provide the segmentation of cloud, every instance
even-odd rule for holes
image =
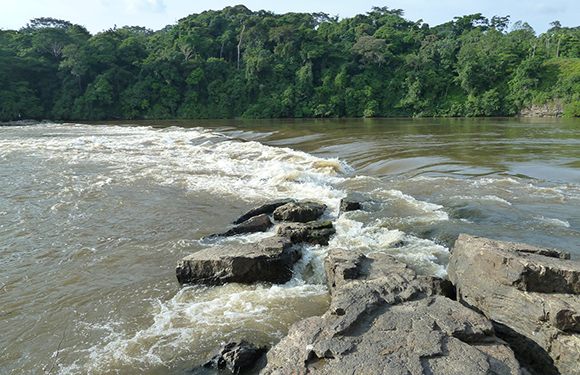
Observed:
[[[139,13],[164,13],[166,9],[166,6],[163,0],[123,0],[127,11],[132,14]]]

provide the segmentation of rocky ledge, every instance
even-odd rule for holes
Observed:
[[[384,254],[364,255],[355,251],[332,249],[324,261],[332,300],[329,310],[322,316],[308,318],[293,325],[287,336],[267,353],[267,364],[260,374],[378,374],[521,374],[521,368],[512,351],[505,342],[495,336],[492,323],[485,317],[453,300],[453,289],[448,281],[426,276],[419,276],[405,265]]]
[[[532,373],[541,374],[580,374],[580,263],[568,260],[570,255],[559,250],[540,248],[523,244],[499,241],[463,234],[458,239],[451,253],[448,270],[450,279],[456,286],[459,300],[465,305],[480,312],[493,321],[498,336],[507,341],[514,350],[519,360],[529,368]]]

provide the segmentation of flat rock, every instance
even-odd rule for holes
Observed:
[[[302,202],[291,202],[283,205],[275,209],[273,213],[273,219],[280,221],[299,222],[304,223],[317,220],[323,214],[327,207],[326,205],[310,201],[306,201]]]
[[[238,224],[242,223],[255,216],[265,214],[269,215],[273,213],[275,209],[286,204],[291,202],[295,202],[295,200],[290,198],[285,198],[287,199],[282,199],[269,202],[257,207],[251,209],[242,215],[232,223],[234,224]]]
[[[483,313],[494,322],[501,338],[509,342],[521,361],[527,364],[539,374],[579,373],[580,353],[580,302],[579,289],[580,263],[568,260],[565,253],[551,249],[540,249],[528,245],[500,241],[462,234],[451,251],[448,269],[449,278],[457,288],[458,298],[465,304]],[[575,371],[568,371],[575,366]]]
[[[336,232],[331,221],[323,221],[321,222],[297,223],[283,223],[276,226],[275,231],[276,236],[285,237],[289,238],[294,244],[303,243],[303,242],[315,245],[328,245],[330,236]]]
[[[292,266],[301,256],[300,250],[294,247],[289,239],[282,237],[270,237],[255,243],[211,247],[192,254],[179,260],[176,269],[177,280],[181,283],[198,283],[216,285],[232,282],[245,283],[247,284],[260,281],[275,283],[284,283],[290,280],[292,276]]]
[[[342,249],[331,249],[324,262],[332,298],[331,306],[323,316],[307,318],[290,327],[289,335],[267,353],[267,364],[260,374],[423,374],[521,374],[521,369],[510,348],[495,336],[492,323],[482,315],[440,294],[441,284],[433,277],[419,276],[405,265],[385,254],[374,254],[366,256],[359,252]]]

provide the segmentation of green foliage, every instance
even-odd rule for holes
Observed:
[[[50,17],[34,19],[20,30],[0,30],[0,121],[27,117],[72,120],[195,118],[351,117],[402,116],[491,116],[516,114],[523,107],[557,99],[566,105],[566,115],[577,116],[580,98],[580,28],[563,28],[557,21],[539,37],[527,23],[519,21],[508,31],[509,16],[486,18],[480,13],[456,17],[452,21],[434,27],[404,18],[404,10],[373,6],[370,12],[341,20],[324,13],[289,13],[281,15],[266,11],[253,12],[242,5],[192,14],[158,31],[137,27],[112,28],[92,36],[84,27]]]

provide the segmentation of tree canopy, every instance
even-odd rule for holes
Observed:
[[[452,21],[432,27],[424,22],[405,19],[403,10],[375,7],[365,14],[340,20],[325,13],[298,13],[276,14],[264,10],[252,11],[242,5],[187,16],[158,31],[137,27],[114,28],[92,35],[83,26],[52,18],[33,19],[19,30],[0,30],[0,121],[30,118],[74,120],[204,118],[346,117],[401,116],[480,116],[513,115],[524,107],[557,99],[568,105],[573,115],[580,111],[580,27],[568,28],[555,21],[547,32],[538,36],[526,22],[517,21],[510,27],[510,16],[485,17],[480,13],[456,17]]]

